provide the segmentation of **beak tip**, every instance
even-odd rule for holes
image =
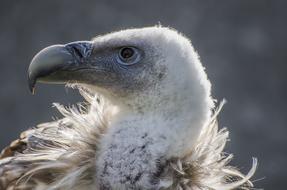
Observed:
[[[35,89],[37,88],[33,87],[29,89],[31,90],[29,91],[33,94],[31,95],[35,95]]]
[[[36,79],[35,79],[32,77],[28,76],[28,80],[29,88],[30,92],[34,95],[35,93],[35,89]]]

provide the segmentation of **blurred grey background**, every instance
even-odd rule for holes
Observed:
[[[202,1],[196,0],[174,1],[170,0],[150,1],[141,1],[129,0],[113,1],[109,0],[101,1],[85,0],[81,1],[61,0],[49,0],[45,1],[33,0],[19,1],[13,0],[5,1],[1,0],[0,13],[0,79],[1,83],[0,94],[0,148],[4,147],[12,140],[18,137],[20,132],[39,123],[51,120],[52,116],[58,115],[51,106],[52,102],[60,102],[68,105],[83,100],[72,90],[68,90],[61,86],[39,85],[35,97],[29,93],[27,85],[27,69],[32,56],[43,48],[56,43],[65,43],[77,40],[88,40],[94,36],[123,28],[150,26],[160,23],[164,26],[169,26],[175,28],[192,39],[193,44],[199,53],[202,61],[213,84],[213,96],[219,100],[226,98],[228,102],[220,116],[220,125],[229,127],[231,141],[228,145],[226,151],[234,153],[235,157],[233,163],[246,172],[251,167],[251,156],[258,157],[260,166],[254,179],[260,179],[255,183],[258,188],[273,189],[286,189],[287,183],[287,113],[286,108],[287,86],[287,36],[287,1],[281,0],[223,0],[219,1],[209,0]]]

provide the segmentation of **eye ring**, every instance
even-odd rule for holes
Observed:
[[[130,65],[134,64],[139,61],[140,57],[140,53],[139,53],[138,49],[137,49],[134,47],[123,47],[119,50],[118,57],[118,62],[123,65]]]

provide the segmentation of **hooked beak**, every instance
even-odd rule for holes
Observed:
[[[34,94],[35,90],[35,86],[37,82],[50,83],[64,83],[72,81],[77,81],[77,71],[87,68],[87,60],[90,56],[93,48],[92,42],[88,41],[80,41],[78,42],[74,42],[64,45],[56,45],[50,46],[42,50],[37,54],[35,55],[30,64],[28,71],[28,82],[30,91]]]

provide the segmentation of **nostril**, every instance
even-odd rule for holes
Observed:
[[[74,55],[77,59],[81,59],[86,58],[91,54],[93,47],[93,46],[92,42],[86,41],[79,41],[75,42],[72,42],[65,45],[65,46],[70,53]]]
[[[83,58],[83,56],[81,50],[79,50],[77,46],[71,46],[71,47],[74,52],[79,58]]]

